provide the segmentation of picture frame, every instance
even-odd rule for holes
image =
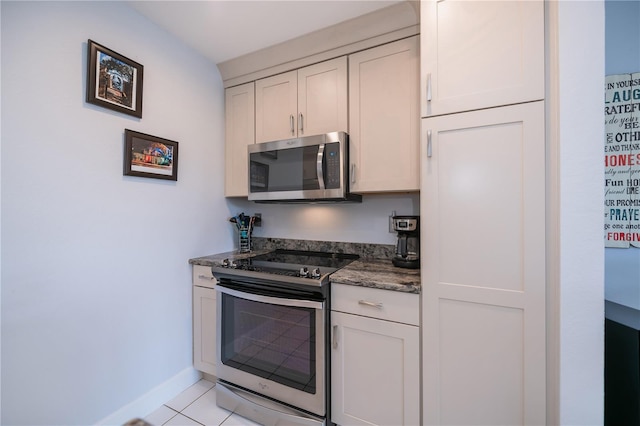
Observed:
[[[178,142],[142,133],[125,128],[124,161],[124,167],[123,174],[126,176],[134,176],[177,181],[178,165]]]
[[[86,102],[142,119],[143,82],[144,66],[116,52],[89,39],[88,43],[87,64],[87,83]]]

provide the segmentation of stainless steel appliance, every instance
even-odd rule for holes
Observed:
[[[217,280],[217,400],[217,405],[263,424],[312,425],[326,424],[330,409],[329,332],[330,293],[329,278],[331,273],[356,259],[355,255],[278,250],[241,260],[226,260],[211,269]]]
[[[396,251],[392,261],[395,266],[414,269],[420,266],[419,216],[393,216],[393,227],[397,234],[397,238]]]
[[[345,132],[335,132],[319,135],[248,145],[249,165],[249,182],[248,199],[258,202],[308,202],[361,201],[362,197],[349,192],[349,138]]]

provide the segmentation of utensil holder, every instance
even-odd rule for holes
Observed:
[[[251,227],[238,227],[239,250],[240,253],[246,253],[251,251]]]

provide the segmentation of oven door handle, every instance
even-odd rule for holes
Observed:
[[[318,309],[324,309],[324,302],[305,300],[282,298],[255,294],[236,290],[217,285],[216,287],[216,291],[236,297],[248,300],[276,305],[295,307]]]

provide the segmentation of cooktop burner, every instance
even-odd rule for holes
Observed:
[[[328,283],[329,275],[360,257],[350,254],[287,250],[278,250],[244,259],[224,260],[221,265],[212,267],[212,273],[217,274],[222,274],[274,280],[275,279],[298,284],[321,286]]]

